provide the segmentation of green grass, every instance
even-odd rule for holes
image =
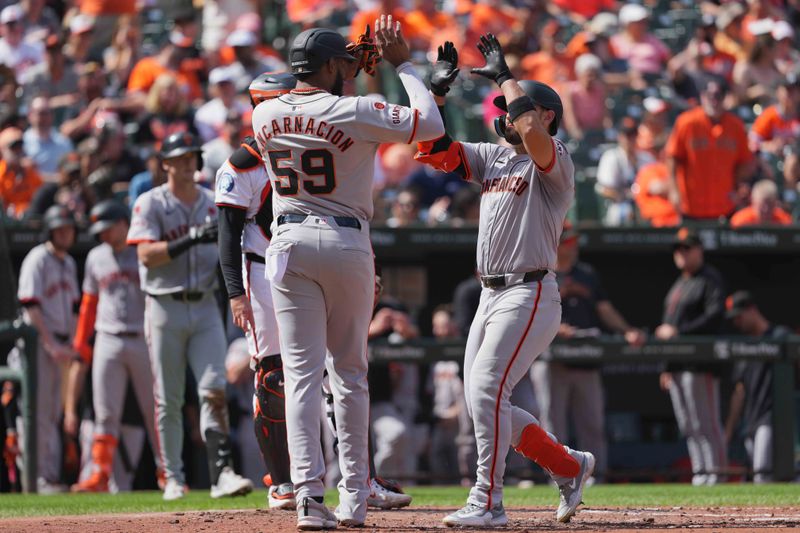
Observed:
[[[91,514],[161,512],[265,508],[266,491],[260,490],[246,497],[229,499],[211,500],[207,491],[198,489],[190,492],[183,500],[168,503],[161,500],[161,492],[138,492],[115,495],[71,494],[44,496],[17,494],[0,494],[0,519],[13,517]],[[686,507],[729,506],[795,506],[800,504],[800,485],[792,484],[752,485],[748,484],[721,485],[713,487],[692,487],[688,485],[662,485],[631,484],[627,485],[602,485],[587,489],[583,499],[589,507],[659,507],[682,506]],[[407,491],[414,496],[413,507],[460,507],[466,499],[467,489],[456,487],[412,487]],[[557,493],[551,486],[538,486],[528,489],[508,488],[504,497],[506,506],[553,507],[557,502]],[[334,506],[338,498],[335,491],[328,491],[325,502]]]

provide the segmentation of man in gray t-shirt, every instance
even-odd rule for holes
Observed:
[[[478,452],[477,481],[464,508],[444,518],[445,525],[490,528],[508,523],[502,504],[505,459],[509,446],[548,470],[560,488],[561,502],[555,518],[565,523],[574,515],[581,500],[583,486],[592,473],[595,460],[591,453],[572,450],[558,443],[555,437],[543,430],[534,415],[510,403],[511,390],[527,374],[534,360],[552,341],[560,324],[561,304],[555,273],[558,239],[574,193],[574,165],[565,145],[551,136],[556,134],[563,109],[559,95],[545,84],[526,80],[518,83],[510,74],[497,39],[489,33],[477,45],[487,64],[471,72],[494,80],[504,93],[493,102],[509,114],[496,120],[496,130],[512,147],[486,143],[458,143],[446,135],[433,142],[420,143],[417,159],[445,171],[454,172],[482,186],[476,263],[483,287],[479,306],[467,340],[464,367],[464,380],[467,409],[474,423]],[[451,43],[445,43],[433,68],[431,90],[443,115],[444,96],[457,73],[457,53]]]

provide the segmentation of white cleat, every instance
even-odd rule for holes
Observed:
[[[51,495],[64,493],[70,491],[68,486],[57,483],[52,483],[41,477],[37,478],[37,485],[36,490],[39,495]]]
[[[269,509],[273,509],[292,510],[296,509],[296,501],[293,489],[293,485],[290,483],[284,483],[277,486],[270,486],[268,492],[268,505]]]
[[[587,481],[592,476],[595,466],[595,459],[592,453],[586,452],[582,452],[568,449],[570,455],[578,461],[580,465],[580,469],[578,475],[573,478],[557,478],[556,482],[558,486],[560,494],[560,503],[556,514],[556,518],[558,522],[567,523],[576,514],[578,506],[582,503],[582,494]]]
[[[345,527],[352,528],[358,528],[364,526],[364,521],[351,517],[346,516],[341,513],[339,507],[333,512],[337,519],[338,524]]]
[[[216,498],[238,496],[245,495],[253,491],[253,485],[250,480],[235,473],[231,467],[225,466],[220,473],[216,484],[212,485],[210,492],[211,498]]]
[[[487,509],[485,506],[468,503],[463,508],[447,516],[443,520],[444,524],[451,527],[457,527],[455,526],[481,528],[488,527],[505,526],[508,522],[502,503],[497,505],[491,509]]]
[[[171,478],[168,478],[165,485],[164,491],[162,496],[164,501],[173,501],[181,499],[185,496],[186,492],[184,485]]]
[[[297,529],[307,531],[311,531],[327,529],[336,529],[337,525],[337,518],[322,502],[321,504],[309,497],[305,497],[297,506]]]
[[[385,510],[406,507],[412,502],[412,496],[404,493],[399,488],[390,483],[384,482],[385,485],[380,482],[382,480],[370,479],[370,494],[367,499],[367,506]]]

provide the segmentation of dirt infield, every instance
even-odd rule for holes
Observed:
[[[559,524],[554,521],[554,509],[536,508],[519,508],[507,509],[510,525],[497,531],[602,531],[606,532],[659,531],[672,531],[679,529],[708,532],[726,529],[740,529],[750,531],[773,531],[800,527],[800,508],[689,508],[675,507],[630,509],[612,508],[583,508],[570,524]],[[130,532],[195,532],[272,533],[295,530],[295,517],[293,512],[274,512],[262,510],[220,511],[44,517],[4,520],[0,522],[0,530],[7,532],[61,533],[66,531],[85,533]],[[453,509],[411,509],[370,513],[365,528],[352,531],[373,531],[412,532],[434,530],[448,530],[441,522],[442,515]]]

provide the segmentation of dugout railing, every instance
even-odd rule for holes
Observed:
[[[795,437],[796,433],[795,390],[796,367],[800,358],[800,337],[792,336],[783,341],[765,340],[748,337],[731,336],[721,337],[698,337],[676,341],[662,342],[651,342],[639,347],[629,345],[624,341],[614,337],[555,342],[540,358],[550,361],[603,365],[623,363],[637,364],[679,362],[713,362],[724,363],[740,360],[763,361],[773,364],[773,409],[772,414],[773,428],[781,428],[773,432],[773,473],[776,481],[790,481],[795,479]],[[383,364],[391,362],[406,362],[418,364],[429,364],[444,360],[463,361],[465,344],[463,340],[442,342],[428,339],[398,344],[392,344],[385,341],[372,341],[369,346],[370,364]]]

